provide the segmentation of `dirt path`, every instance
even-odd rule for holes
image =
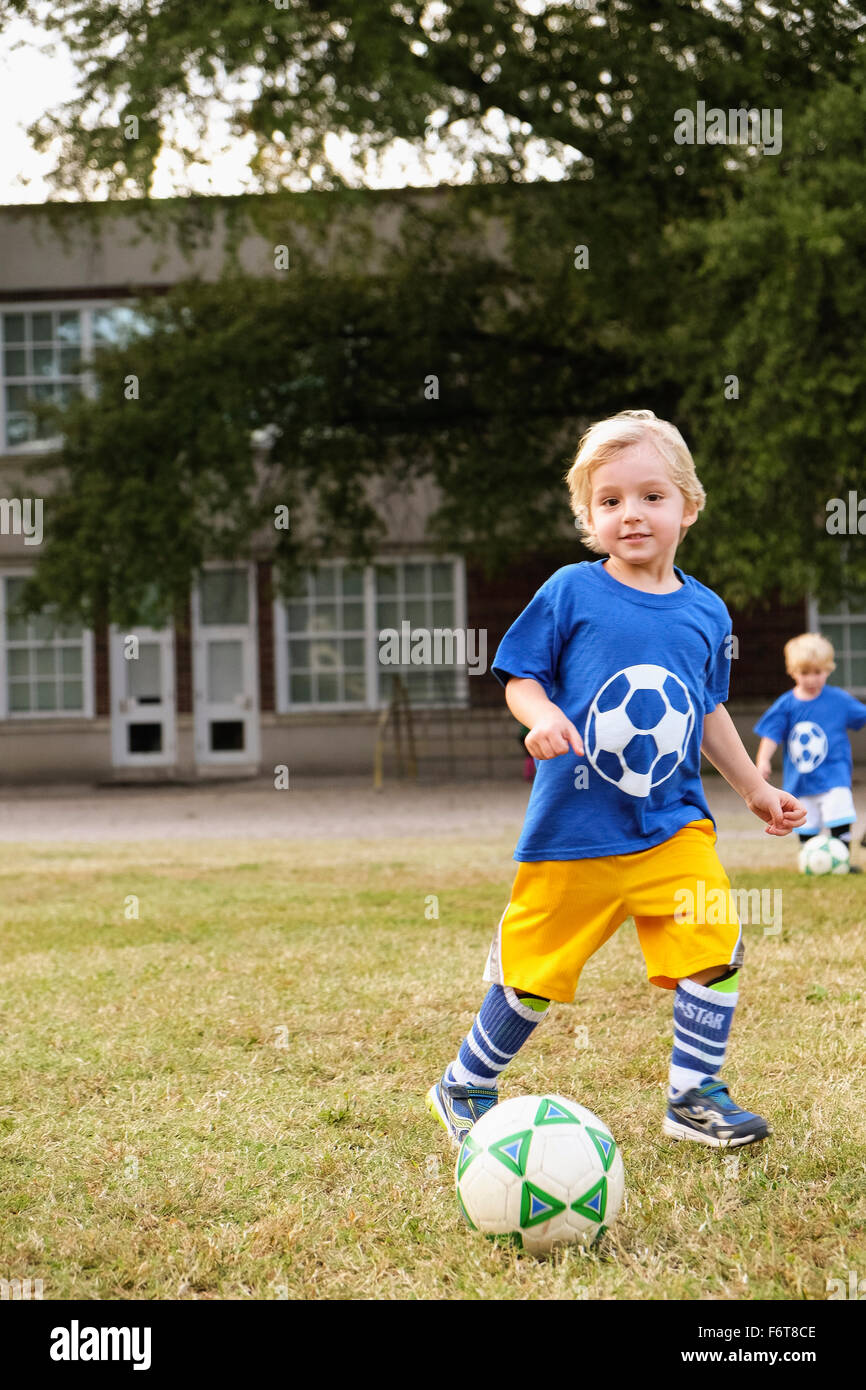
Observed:
[[[366,779],[319,780],[298,778],[289,790],[276,790],[268,779],[205,786],[131,787],[53,786],[7,789],[0,792],[0,842],[68,841],[80,843],[160,839],[254,839],[305,840],[422,838],[469,835],[487,839],[501,836],[518,838],[529,789],[519,777],[510,780],[416,786],[395,782],[376,794]],[[796,847],[792,837],[769,837],[721,777],[706,777],[704,786],[719,829],[719,850],[725,864],[733,868],[742,863],[791,865]]]

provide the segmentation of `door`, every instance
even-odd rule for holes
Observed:
[[[259,760],[259,740],[255,585],[253,566],[224,566],[207,568],[193,594],[193,663],[195,754],[196,765],[206,768],[241,766],[257,767]]]
[[[125,632],[112,626],[110,633],[110,656],[112,707],[112,742],[113,764],[117,767],[152,766],[173,766],[176,761],[176,732],[174,678],[174,636],[171,628],[157,630],[146,627],[133,628]]]

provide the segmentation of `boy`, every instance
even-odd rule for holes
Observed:
[[[496,1103],[499,1074],[542,1020],[552,1000],[571,1003],[583,965],[630,915],[634,918],[651,983],[674,991],[674,1036],[664,1134],[718,1147],[761,1141],[770,1131],[767,1121],[735,1104],[720,1076],[737,995],[743,941],[700,780],[700,748],[774,835],[788,834],[807,814],[791,794],[770,787],[753,765],[723,704],[728,694],[730,617],[718,596],[673,565],[676,548],[706,502],[690,453],[677,429],[648,411],[625,411],[588,429],[565,481],[587,546],[608,559],[565,566],[548,579],[505,635],[492,665],[514,717],[530,728],[525,747],[539,762],[515,859],[520,863],[511,896],[493,941],[484,976],[491,986],[458,1056],[427,1094],[427,1105],[458,1145],[477,1119]],[[720,902],[710,891],[721,888],[728,906],[726,923],[697,921],[682,901]]]
[[[757,771],[767,780],[771,775],[771,758],[779,742],[785,742],[783,786],[800,799],[807,810],[807,823],[798,832],[802,844],[825,829],[850,847],[856,813],[852,796],[852,754],[847,729],[860,729],[866,722],[866,706],[844,690],[826,684],[829,674],[835,669],[834,650],[830,641],[818,633],[804,633],[788,641],[784,648],[786,671],[795,683],[792,690],[779,697],[753,728],[762,737],[756,759]],[[850,872],[862,873],[861,867],[850,864]]]

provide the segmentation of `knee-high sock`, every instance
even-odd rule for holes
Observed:
[[[731,1024],[738,999],[738,971],[730,977],[706,987],[686,978],[677,983],[674,1002],[674,1038],[669,1075],[670,1095],[677,1095],[717,1078],[724,1061]]]
[[[447,1070],[446,1081],[468,1086],[496,1087],[500,1074],[547,1013],[548,1002],[529,996],[521,1000],[512,988],[493,984],[485,997],[471,1029],[461,1046],[457,1058]]]

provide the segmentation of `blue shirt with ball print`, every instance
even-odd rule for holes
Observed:
[[[549,578],[505,634],[490,668],[504,686],[510,677],[534,678],[576,727],[584,743],[584,757],[571,752],[535,762],[537,770],[515,859],[519,861],[568,860],[631,853],[664,843],[689,822],[711,817],[699,775],[704,716],[728,698],[731,617],[717,594],[674,566],[681,587],[670,593],[648,593],[614,580],[600,560],[564,566]]]
[[[789,690],[771,706],[754,727],[754,732],[784,746],[783,788],[796,796],[818,795],[835,787],[850,787],[852,780],[852,754],[847,729],[860,729],[866,722],[866,706],[840,687],[826,685],[817,697],[803,702]]]

